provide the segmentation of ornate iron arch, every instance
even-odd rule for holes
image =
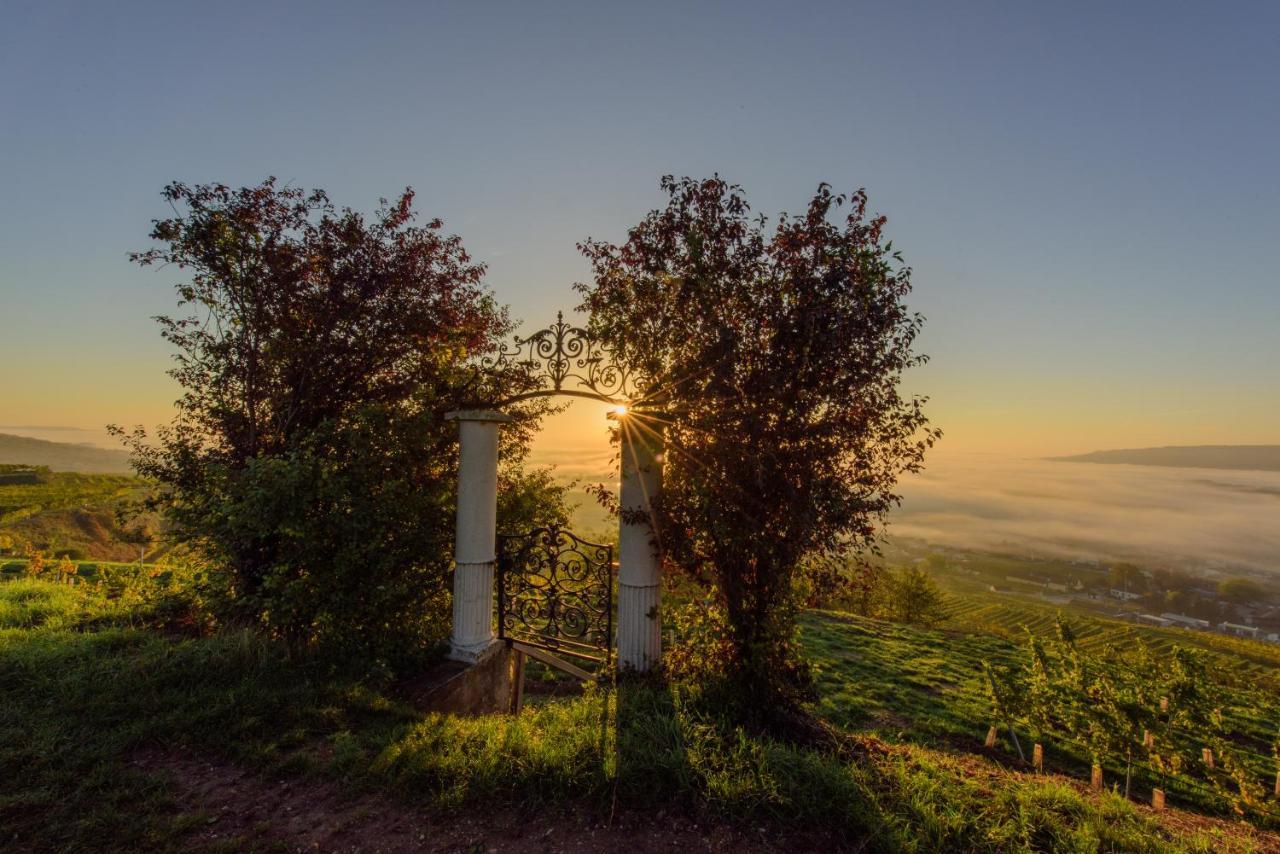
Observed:
[[[487,373],[518,372],[529,387],[497,403],[502,406],[533,398],[560,395],[579,397],[619,405],[628,405],[642,398],[650,379],[615,362],[613,349],[592,337],[586,329],[565,323],[562,312],[558,312],[555,324],[525,337],[516,336],[511,344],[503,346],[496,355],[484,357],[480,363],[480,370]]]

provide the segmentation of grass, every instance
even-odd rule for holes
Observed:
[[[170,636],[145,626],[144,612],[126,612],[90,589],[26,579],[0,583],[0,847],[18,850],[177,850],[204,819],[173,802],[161,777],[138,770],[132,759],[148,750],[214,756],[273,774],[338,781],[352,792],[374,791],[445,813],[498,803],[605,811],[615,802],[637,809],[678,808],[721,818],[819,829],[833,840],[883,851],[955,850],[1208,851],[1239,843],[1204,831],[1171,830],[1116,796],[1094,796],[1063,782],[1013,773],[982,759],[916,742],[893,744],[867,737],[858,756],[843,759],[751,735],[721,720],[694,686],[630,685],[534,702],[522,715],[467,718],[421,713],[400,701],[392,688],[320,661],[292,659],[276,644],[251,631],[228,631],[201,638]],[[938,638],[905,629],[879,632],[857,622],[817,614],[806,624],[806,639],[822,666],[820,713],[849,728],[865,727],[884,706],[918,715],[941,705],[969,678],[959,656],[930,654]],[[953,711],[933,716],[938,734],[960,733],[971,713],[958,701]],[[859,705],[862,689],[836,672],[853,660],[875,696]],[[903,674],[901,702],[888,690],[897,658]]]
[[[0,483],[0,534],[8,534],[41,550],[53,553],[67,553],[77,559],[126,560],[138,557],[138,546],[126,541],[116,512],[119,508],[140,498],[147,488],[143,481],[132,476],[60,472],[48,475],[39,483]]]

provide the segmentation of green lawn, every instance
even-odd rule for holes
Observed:
[[[1170,827],[1113,795],[1091,795],[1066,781],[1009,772],[981,758],[929,745],[922,734],[901,744],[865,737],[841,756],[799,749],[744,733],[721,721],[692,686],[595,688],[576,696],[535,701],[521,715],[468,719],[418,712],[398,699],[394,687],[318,661],[289,659],[280,647],[251,631],[225,632],[202,638],[173,636],[150,628],[147,608],[122,609],[88,588],[21,579],[0,584],[0,847],[16,850],[173,850],[193,844],[191,833],[211,819],[175,800],[161,775],[133,761],[142,754],[213,756],[265,774],[332,782],[355,795],[373,791],[447,815],[500,805],[542,805],[608,813],[615,799],[629,809],[668,810],[796,828],[818,827],[832,843],[883,851],[1052,850],[1212,851],[1247,847],[1248,835],[1210,824]],[[966,696],[968,673],[957,657],[929,652],[932,636],[819,614],[806,620],[806,638],[822,669],[820,712],[844,726],[889,734],[880,712],[929,717],[937,734],[964,737],[974,728]],[[975,641],[974,652],[998,651],[998,641]],[[835,675],[855,662],[859,683]],[[900,694],[887,687],[899,671]]]

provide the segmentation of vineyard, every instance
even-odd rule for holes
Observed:
[[[869,730],[884,738],[922,744],[947,744],[957,751],[986,754],[1011,767],[1051,770],[1141,799],[1167,798],[1170,804],[1221,815],[1244,815],[1262,826],[1280,826],[1280,806],[1275,793],[1280,712],[1274,688],[1280,669],[1266,664],[1274,652],[1268,645],[1175,630],[1140,628],[1109,620],[1073,616],[1061,623],[1053,610],[1032,604],[997,603],[961,598],[953,602],[945,630],[925,630],[829,612],[812,612],[804,622],[803,641],[818,670],[821,714],[842,727]]]
[[[1169,654],[1175,646],[1194,647],[1208,652],[1216,663],[1223,666],[1222,678],[1232,678],[1240,684],[1256,684],[1260,681],[1280,690],[1280,646],[1187,629],[1148,627],[1071,612],[1069,618],[1079,646],[1085,650],[1098,650],[1108,646],[1120,647],[1140,641],[1157,654]],[[1033,603],[1004,600],[994,601],[975,596],[951,596],[947,626],[967,631],[984,632],[1007,638],[1022,639],[1026,630],[1041,637],[1053,637],[1059,609]]]

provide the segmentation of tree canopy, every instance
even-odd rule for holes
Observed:
[[[592,265],[593,280],[579,286],[593,332],[612,343],[621,362],[655,380],[629,416],[627,429],[666,436],[663,486],[655,501],[660,544],[667,560],[687,574],[710,582],[724,613],[724,643],[731,675],[757,697],[782,694],[803,678],[790,651],[794,622],[793,605],[802,580],[812,580],[850,556],[873,547],[887,512],[900,501],[894,487],[901,474],[917,470],[938,432],[927,425],[922,398],[905,396],[898,385],[904,371],[925,361],[912,350],[923,319],[905,306],[911,272],[884,236],[885,218],[868,216],[866,193],[837,194],[822,184],[801,216],[782,216],[774,223],[753,214],[741,190],[718,177],[705,180],[663,178],[667,205],[644,216],[621,245],[591,240],[579,246]]]
[[[468,395],[474,358],[492,349],[512,325],[482,284],[484,266],[471,260],[458,237],[444,234],[439,219],[415,224],[411,189],[367,219],[353,209],[337,209],[323,192],[281,187],[271,179],[255,187],[171,184],[163,193],[175,216],[155,221],[151,234],[158,246],[131,256],[138,264],[172,266],[186,276],[176,287],[183,314],[158,318],[163,336],[176,348],[173,375],[182,388],[176,419],[153,439],[138,431],[130,437],[137,469],[163,486],[161,500],[176,537],[207,557],[228,608],[296,640],[392,653],[426,646],[446,635],[457,428],[443,417]],[[559,489],[546,477],[529,478],[519,466],[538,405],[527,404],[512,411],[518,421],[504,433],[504,483],[510,512],[564,515]],[[546,502],[530,501],[530,489]]]

